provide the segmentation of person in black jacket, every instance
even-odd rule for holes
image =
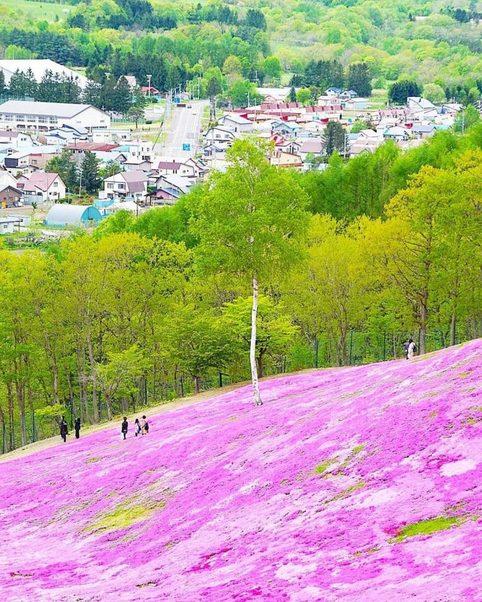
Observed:
[[[66,442],[66,438],[68,434],[68,426],[64,416],[61,417],[60,426],[60,434],[64,442]]]
[[[74,423],[75,437],[78,439],[80,437],[80,433],[81,423],[80,418],[76,418]]]
[[[123,439],[126,440],[126,438],[128,430],[128,424],[127,417],[124,417],[121,426],[121,432],[123,435]]]

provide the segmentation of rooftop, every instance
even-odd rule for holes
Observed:
[[[37,115],[51,115],[64,118],[72,118],[87,109],[92,105],[82,104],[56,103],[29,101],[9,100],[0,105],[0,113],[11,113]]]

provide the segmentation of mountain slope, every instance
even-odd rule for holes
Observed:
[[[137,601],[259,600],[381,602],[414,600],[426,602],[482,600],[481,578],[482,552],[480,545],[481,491],[482,340],[409,362],[402,360],[353,368],[325,370],[276,378],[262,384],[265,406],[251,407],[249,386],[154,418],[149,436],[121,441],[118,426],[0,465],[0,533],[9,551],[0,558],[0,588],[6,601]]]

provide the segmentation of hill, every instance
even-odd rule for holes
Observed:
[[[121,441],[118,425],[20,459],[1,464],[0,509],[2,540],[9,544],[0,561],[0,587],[5,601],[35,601],[235,600],[387,602],[391,601],[456,602],[482,599],[480,574],[481,456],[480,420],[481,414],[482,340],[408,362],[401,360],[352,368],[332,369],[275,378],[262,383],[265,405],[256,409],[251,406],[249,386],[153,418],[149,436]]]

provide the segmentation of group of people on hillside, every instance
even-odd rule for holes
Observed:
[[[147,435],[149,432],[149,422],[144,414],[141,419],[136,418],[134,422],[134,433],[135,437]],[[416,351],[416,346],[412,338],[409,338],[404,344],[404,348],[405,358],[408,360],[413,358]],[[60,435],[65,443],[68,435],[68,427],[67,422],[64,416],[62,416],[60,422]],[[129,427],[127,417],[124,417],[121,426],[121,433],[123,440],[126,440]],[[75,437],[78,439],[80,436],[81,423],[80,418],[76,418],[74,424]]]
[[[66,420],[64,416],[61,416],[60,425],[59,423],[60,429],[60,435],[64,442],[66,442],[67,437],[69,433],[68,430],[68,425]],[[74,424],[74,430],[76,439],[80,439],[80,435],[81,423],[80,418],[76,418]]]
[[[137,438],[137,436],[143,436],[149,434],[149,422],[144,414],[141,419],[136,418],[134,424],[134,434]],[[129,424],[127,418],[128,417],[124,417],[121,426],[121,433],[125,441],[126,440],[129,427]]]
[[[136,418],[134,424],[134,433],[136,437],[146,435],[149,433],[149,423],[146,416],[144,414],[141,419]],[[65,442],[67,441],[67,437],[69,433],[68,426],[65,416],[62,416],[59,424],[61,438]],[[121,426],[121,433],[124,440],[126,439],[129,428],[127,417],[124,417]],[[76,439],[79,439],[80,436],[81,422],[80,418],[76,418],[74,424],[74,430]]]

